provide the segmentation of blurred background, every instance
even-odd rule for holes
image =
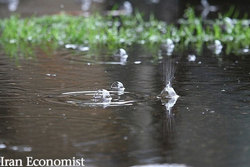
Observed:
[[[64,12],[76,15],[80,15],[84,13],[98,12],[103,13],[108,10],[125,7],[125,8],[129,7],[124,0],[52,0],[54,1],[48,0],[0,0],[0,18],[7,17],[14,13],[17,13],[24,17],[38,15],[56,14],[62,12]],[[138,9],[146,14],[154,13],[158,19],[169,21],[173,21],[182,16],[183,12],[187,5],[194,6],[197,11],[204,12],[206,3],[213,5],[220,11],[227,11],[231,6],[235,6],[239,10],[241,14],[245,13],[249,13],[248,6],[249,8],[249,0],[239,0],[241,1],[229,0],[225,1],[221,0],[220,1],[216,0],[203,1],[203,0],[165,0],[134,0],[129,2],[129,3],[133,9]],[[208,14],[213,16],[213,10]]]

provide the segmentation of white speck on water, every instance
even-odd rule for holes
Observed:
[[[56,74],[51,74],[49,73],[45,75],[52,77],[56,77]]]
[[[32,151],[32,147],[26,146],[12,146],[8,148],[11,150],[21,152],[31,152]]]
[[[194,62],[196,60],[196,56],[192,54],[193,55],[188,55],[188,61],[190,62]]]
[[[5,149],[7,146],[4,144],[0,144],[0,149]]]
[[[206,112],[202,112],[203,116],[205,113]]]
[[[223,89],[220,91],[224,92],[227,90]]]
[[[134,64],[141,64],[141,61],[135,61]]]
[[[199,60],[198,64],[202,64],[201,60],[200,62]]]
[[[92,64],[91,63],[87,63],[88,66]]]
[[[212,114],[216,112],[213,110],[209,112]]]
[[[126,136],[123,137],[124,140],[128,140],[128,137]]]

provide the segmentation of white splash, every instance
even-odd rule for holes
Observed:
[[[188,60],[189,62],[193,62],[196,61],[196,56],[192,54],[193,55],[188,55]]]

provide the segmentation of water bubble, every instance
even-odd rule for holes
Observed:
[[[110,103],[112,99],[111,95],[110,95],[109,91],[108,91],[104,89],[100,89],[94,94],[93,99],[93,101],[98,102],[106,103]]]
[[[190,62],[194,62],[196,60],[196,56],[194,55],[188,55],[188,61]]]
[[[124,57],[128,57],[127,53],[126,53],[125,49],[121,48],[116,52],[115,56]]]
[[[120,82],[119,81],[115,81],[111,86],[111,90],[120,91],[124,91],[125,89],[124,85]]]
[[[119,57],[120,61],[121,66],[122,65],[125,65],[127,61],[128,56],[126,52],[123,48],[120,48],[114,55],[115,57]]]

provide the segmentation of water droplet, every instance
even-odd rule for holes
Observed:
[[[194,55],[188,55],[188,61],[190,62],[194,62],[196,60],[196,56]]]
[[[115,81],[111,86],[111,90],[120,91],[124,91],[125,89],[124,85],[120,82],[119,81]]]

